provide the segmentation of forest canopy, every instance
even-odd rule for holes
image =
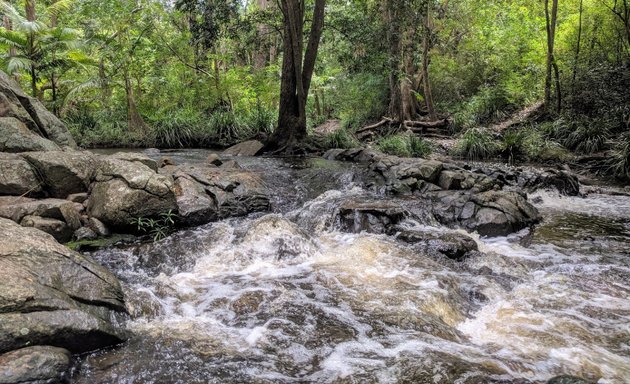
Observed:
[[[278,140],[280,128],[287,125],[286,116],[278,120],[282,105],[305,109],[294,113],[290,125],[300,125],[299,140],[326,121],[336,121],[341,129],[323,139],[322,146],[354,146],[363,128],[380,124],[380,130],[369,138],[382,148],[414,155],[416,144],[402,148],[397,135],[406,131],[423,132],[433,124],[448,134],[458,134],[471,145],[488,133],[483,130],[527,108],[541,110],[535,122],[515,133],[505,132],[489,153],[473,153],[475,158],[508,152],[533,158],[562,157],[566,150],[586,154],[609,150],[618,174],[630,173],[630,4],[625,0],[493,0],[342,0],[203,0],[108,0],[28,0],[0,2],[2,68],[67,123],[82,146],[222,147],[250,138]],[[283,94],[296,96],[294,101],[283,100],[281,82],[293,68],[294,84]],[[464,144],[459,146],[462,156],[472,155]],[[301,65],[287,64],[287,57]]]

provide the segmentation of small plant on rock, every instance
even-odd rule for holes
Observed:
[[[177,216],[171,209],[167,212],[163,212],[156,218],[149,218],[143,217],[133,218],[130,223],[137,226],[137,231],[149,234],[153,239],[153,241],[157,241],[163,239],[171,233],[174,227]]]

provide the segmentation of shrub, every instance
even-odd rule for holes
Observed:
[[[336,131],[329,134],[324,137],[322,146],[326,149],[339,148],[343,149],[347,149],[355,147],[359,145],[358,140],[345,129],[341,128]]]
[[[620,136],[620,141],[617,145],[617,147],[613,155],[611,169],[614,175],[626,179],[630,179],[630,132],[627,132]]]
[[[427,157],[432,151],[431,145],[426,141],[413,135],[392,135],[390,136],[385,136],[378,140],[377,144],[377,148],[381,151],[385,153],[402,157]]]
[[[479,160],[491,158],[497,154],[500,149],[499,145],[495,140],[492,133],[488,130],[483,128],[473,128],[467,130],[461,137],[456,145],[454,154],[465,158],[469,160]]]

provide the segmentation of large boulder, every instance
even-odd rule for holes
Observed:
[[[48,151],[46,152],[29,152],[22,155],[32,166],[43,180],[45,189],[52,197],[65,198],[71,194],[87,192],[90,183],[99,163],[97,156],[87,152],[74,151],[70,152],[56,151]]]
[[[31,167],[28,162],[18,155],[0,152],[0,195],[38,195],[42,190],[41,185],[34,171]]]
[[[89,215],[98,219],[107,225],[114,228],[125,228],[130,226],[133,219],[141,217],[154,217],[170,211],[177,212],[177,206],[173,189],[173,177],[159,174],[152,169],[141,163],[111,158],[103,158],[91,184],[87,207]]]
[[[66,349],[48,346],[34,346],[20,349],[0,355],[0,384],[14,384],[18,383],[31,384],[40,384],[61,383],[70,364],[70,354]]]
[[[36,199],[14,196],[0,196],[0,217],[10,219],[17,223],[21,222],[24,217],[29,216],[37,216],[61,220],[65,220],[64,213],[65,209],[64,206],[80,211],[82,208],[81,204],[73,203],[69,201],[61,199]]]
[[[13,152],[45,150],[54,150],[65,147],[75,149],[76,144],[66,127],[56,116],[47,110],[39,100],[25,94],[16,82],[11,79],[6,73],[0,71],[0,120],[7,120],[0,124],[0,131],[5,130],[12,131],[13,135],[10,140],[0,141],[0,151]],[[34,136],[26,136],[22,128],[32,132]],[[4,134],[0,134],[0,138],[8,138]],[[16,120],[22,125],[15,124]],[[28,143],[29,139],[33,143]]]
[[[14,117],[0,117],[0,151],[5,152],[45,151],[53,151],[61,149],[57,144],[38,135],[32,131],[21,121]]]
[[[198,225],[218,219],[227,217],[240,216],[253,212],[269,210],[270,204],[268,192],[261,179],[252,172],[239,169],[225,169],[221,168],[187,165],[184,165],[171,169],[175,182],[175,190],[180,219],[186,225]]]
[[[0,353],[35,345],[47,345],[64,348],[74,353],[81,353],[121,342],[124,338],[122,331],[110,322],[116,313],[125,311],[121,287],[116,277],[89,257],[72,251],[56,242],[53,237],[36,229],[22,227],[10,220],[0,219],[0,275],[4,277],[0,281]]]

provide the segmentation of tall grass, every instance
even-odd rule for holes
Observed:
[[[393,135],[380,138],[377,142],[377,148],[381,151],[385,153],[402,157],[428,157],[432,152],[432,147],[430,143],[418,137],[411,135]]]

